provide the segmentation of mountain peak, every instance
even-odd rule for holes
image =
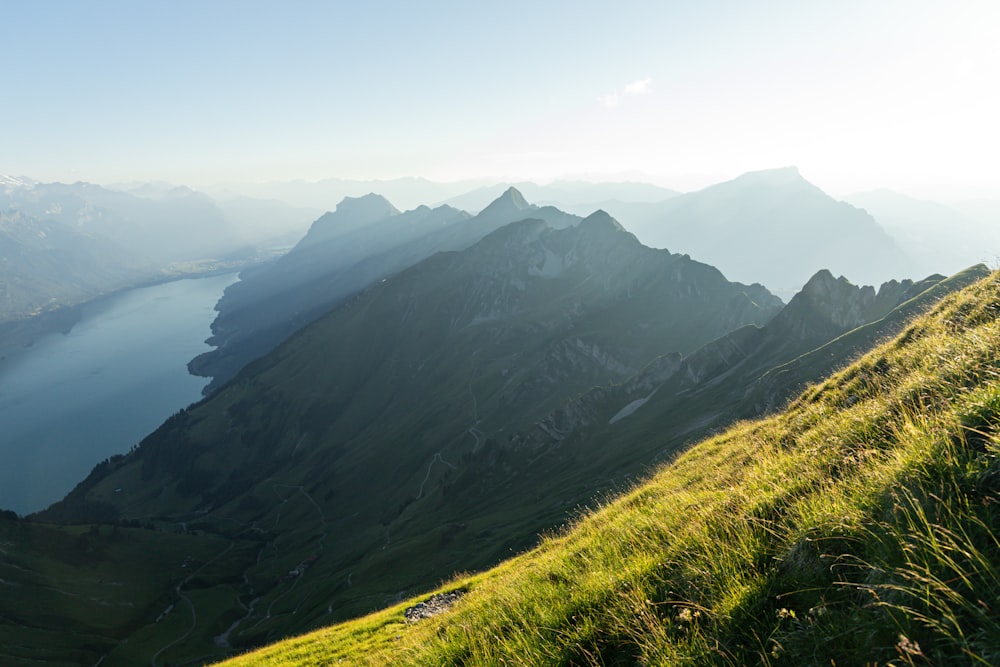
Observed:
[[[827,269],[819,269],[799,291],[804,296],[814,298],[829,299],[833,294],[848,295],[870,291],[873,297],[875,293],[873,287],[855,285],[844,276],[834,277],[833,273]]]
[[[336,213],[363,217],[371,220],[375,220],[399,214],[398,210],[384,196],[374,193],[370,193],[359,197],[346,197],[336,206]]]
[[[785,185],[800,183],[808,183],[796,166],[788,166],[777,168],[746,172],[732,181],[736,182],[760,184]]]
[[[622,225],[609,214],[603,210],[599,209],[579,222],[580,230],[600,230],[627,231]]]
[[[802,288],[801,292],[807,294],[829,290],[834,284],[838,282],[838,278],[834,277],[831,271],[824,268],[816,272],[807,282]],[[847,282],[846,278],[840,276],[839,281]]]
[[[529,204],[519,190],[515,187],[511,186],[499,197],[487,206],[480,214],[495,214],[514,211],[525,211],[535,208]]]
[[[789,303],[788,312],[798,312],[804,309],[812,314],[808,317],[820,315],[842,330],[853,328],[871,319],[869,310],[875,305],[876,295],[873,287],[855,285],[842,275],[836,279],[828,269],[822,269],[815,274],[792,299]]]
[[[511,185],[494,203],[502,202],[507,205],[521,210],[531,208],[531,206],[527,201],[519,190],[515,187]]]
[[[730,180],[715,184],[687,196],[755,197],[763,201],[769,196],[785,197],[790,195],[807,193],[814,199],[818,194],[823,201],[835,201],[815,185],[803,177],[796,166],[783,167],[746,172]],[[678,203],[684,200],[678,197]]]

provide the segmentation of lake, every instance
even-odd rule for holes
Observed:
[[[176,411],[198,400],[208,379],[189,375],[186,366],[189,360],[211,348],[203,342],[208,338],[215,305],[226,287],[237,280],[236,273],[201,278],[185,279],[131,290],[83,306],[80,321],[67,333],[50,333],[39,338],[31,348],[0,364],[0,502],[0,507],[23,514],[41,509],[62,498],[102,460],[116,453],[125,453]]]

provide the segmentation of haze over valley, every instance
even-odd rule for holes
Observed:
[[[986,1],[861,3],[577,5],[511,3],[491,8],[428,4],[68,4],[35,3],[7,8],[10,54],[0,132],[0,572],[0,663],[5,665],[386,664],[994,664],[1000,653],[1000,492],[996,453],[1000,450],[1000,174],[998,10]]]

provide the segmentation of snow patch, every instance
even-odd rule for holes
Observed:
[[[655,394],[657,390],[654,389],[650,394],[642,398],[634,400],[625,406],[609,420],[608,424],[612,425],[630,416],[652,398]]]

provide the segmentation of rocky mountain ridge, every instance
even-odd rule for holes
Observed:
[[[243,275],[242,280],[229,288],[217,307],[219,314],[213,325],[210,343],[217,348],[197,358],[188,366],[193,373],[214,378],[205,391],[209,394],[234,376],[246,364],[269,351],[288,336],[368,286],[439,252],[465,249],[504,224],[533,217],[560,228],[573,224],[580,219],[551,207],[538,207],[527,203],[519,192],[510,188],[475,217],[445,205],[433,209],[423,206],[400,214],[385,198],[374,194],[342,202],[343,207],[320,218],[296,247],[272,266]]]

